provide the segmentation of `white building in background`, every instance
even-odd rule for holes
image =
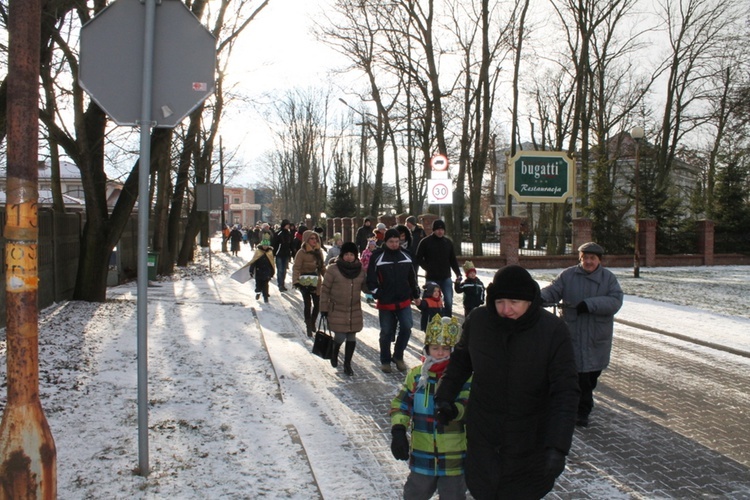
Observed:
[[[80,171],[76,165],[64,160],[60,160],[60,179],[61,191],[66,210],[73,211],[83,211],[85,206],[85,196]],[[52,172],[49,162],[39,162],[38,175],[38,203],[40,207],[51,207],[53,203],[52,196]],[[106,195],[108,207],[112,208],[118,200],[123,184],[107,180]],[[7,183],[7,173],[0,178],[0,203],[5,203],[7,199],[6,193]]]

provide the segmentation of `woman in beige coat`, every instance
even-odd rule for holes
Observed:
[[[309,230],[303,233],[301,248],[297,253],[294,259],[292,283],[294,288],[298,289],[302,294],[304,305],[304,316],[308,337],[312,337],[315,330],[315,324],[318,314],[320,303],[320,293],[323,275],[325,274],[324,257],[321,249],[319,235],[313,231]]]
[[[331,366],[337,367],[340,347],[346,340],[344,364],[344,374],[353,375],[351,364],[356,345],[356,333],[363,329],[363,315],[361,307],[361,292],[367,293],[366,280],[366,273],[358,257],[358,250],[356,244],[347,241],[341,247],[340,255],[328,267],[322,285],[320,310],[322,316],[327,317],[329,327],[335,334],[333,352],[331,358]]]

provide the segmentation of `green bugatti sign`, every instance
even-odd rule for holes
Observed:
[[[575,177],[575,162],[565,152],[553,151],[522,151],[509,160],[508,178],[509,192],[520,202],[535,202],[562,203],[574,195]]]

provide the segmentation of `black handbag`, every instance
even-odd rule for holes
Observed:
[[[313,354],[322,358],[323,359],[330,359],[332,355],[334,339],[330,332],[327,320],[325,317],[321,316],[318,323],[318,328],[314,336],[314,340],[312,350]]]

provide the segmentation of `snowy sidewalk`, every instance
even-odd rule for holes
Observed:
[[[404,375],[379,372],[377,311],[365,306],[365,329],[359,334],[354,363],[355,377],[347,377],[310,353],[311,342],[304,333],[298,292],[281,293],[272,285],[270,304],[257,303],[251,283],[242,285],[229,279],[229,275],[249,259],[249,247],[244,246],[239,257],[213,252],[213,273],[208,273],[205,254],[193,266],[148,288],[150,476],[144,478],[134,473],[138,459],[136,387],[136,283],[110,288],[106,304],[71,302],[52,306],[40,314],[40,395],[58,450],[58,491],[60,498],[199,498],[398,499],[407,473],[407,465],[390,457],[387,408]],[[750,320],[628,295],[618,319],[750,352]],[[593,484],[609,485],[609,479],[595,470],[566,470],[563,498],[583,498],[579,493]],[[405,358],[410,365],[417,365],[423,334],[415,329]],[[611,410],[613,423],[621,422],[622,409]],[[479,270],[486,285],[494,270]],[[736,303],[746,302],[748,294],[732,294]],[[636,429],[654,425],[639,416]],[[632,444],[629,427],[622,438]],[[741,268],[743,287],[748,272]],[[460,294],[454,309],[461,311]],[[700,294],[701,288],[682,296]]]
[[[693,308],[626,295],[623,306],[616,316],[616,322],[668,335],[750,358],[750,320],[711,313]]]

